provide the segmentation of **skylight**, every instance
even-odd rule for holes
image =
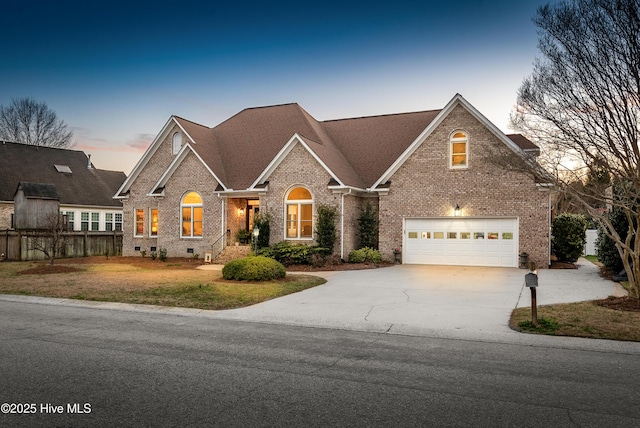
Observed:
[[[59,173],[66,173],[71,174],[72,172],[69,166],[65,165],[54,165],[54,166]]]

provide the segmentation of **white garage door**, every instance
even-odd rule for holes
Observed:
[[[414,264],[518,267],[518,218],[431,218],[429,219],[405,219],[405,225],[403,263]]]

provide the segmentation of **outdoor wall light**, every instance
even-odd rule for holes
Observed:
[[[454,211],[454,216],[459,217],[461,214],[461,209],[459,205],[460,204],[456,204]]]
[[[239,208],[238,211],[238,215],[240,216],[244,215],[244,210],[243,208]]]

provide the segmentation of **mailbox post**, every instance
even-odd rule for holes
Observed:
[[[531,296],[532,304],[531,302],[532,312],[532,325],[536,327],[538,326],[537,313],[537,305],[536,290],[538,286],[538,278],[537,271],[533,271],[525,274],[525,285],[530,288],[531,292]]]

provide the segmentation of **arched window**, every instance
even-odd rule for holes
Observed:
[[[300,187],[296,187],[289,191],[286,197],[285,204],[286,215],[285,226],[285,237],[288,239],[312,239],[313,235],[312,225],[313,203],[313,199],[311,193],[306,188]]]
[[[468,137],[466,133],[462,131],[456,131],[451,135],[450,140],[450,168],[468,168]]]
[[[181,237],[202,237],[203,215],[203,202],[201,196],[197,193],[192,191],[185,194],[181,202],[181,216],[182,220]]]
[[[182,145],[182,135],[178,132],[177,132],[173,134],[172,145],[172,152],[173,154],[177,154],[180,150]]]

